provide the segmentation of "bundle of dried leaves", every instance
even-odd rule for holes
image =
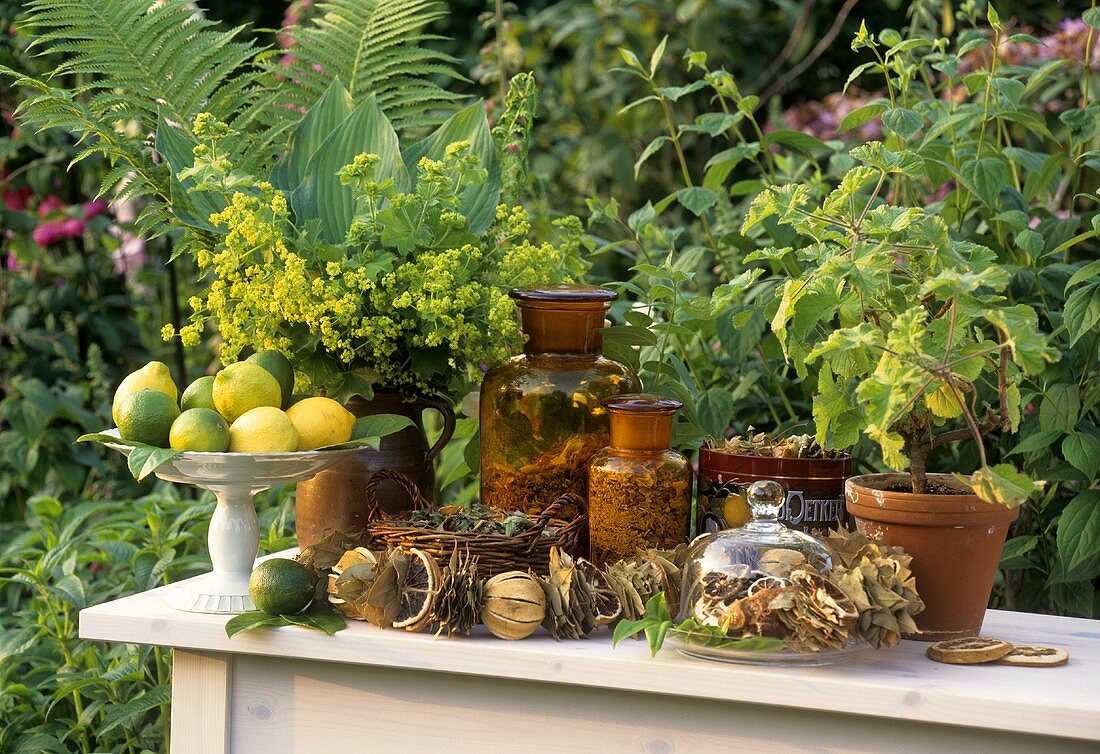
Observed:
[[[852,602],[860,614],[856,632],[873,646],[895,646],[903,633],[919,633],[913,617],[925,608],[918,594],[914,576],[909,568],[912,558],[901,549],[877,543],[860,534],[843,531],[831,531],[825,543],[831,551],[834,565],[829,578]]]
[[[648,550],[637,555],[608,565],[604,572],[607,581],[618,597],[622,606],[622,618],[626,620],[638,620],[644,615],[646,602],[657,593],[664,592],[669,605],[678,604],[682,569],[687,556],[688,546],[682,545],[671,551]]]
[[[433,619],[438,625],[438,633],[446,632],[449,637],[457,633],[468,635],[474,626],[479,624],[482,606],[484,581],[479,576],[476,558],[471,558],[468,552],[460,553],[457,547],[452,553],[448,563],[442,570],[438,599],[434,608]]]
[[[549,576],[545,578],[538,578],[546,597],[546,613],[542,626],[557,639],[579,639],[587,636],[600,626],[610,624],[622,611],[621,603],[608,583],[599,578],[599,572],[591,563],[574,561],[569,555],[556,547],[551,551]]]

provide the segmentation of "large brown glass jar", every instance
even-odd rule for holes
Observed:
[[[690,527],[692,475],[690,463],[683,455],[670,449],[671,431],[675,412],[683,406],[679,401],[646,394],[631,394],[605,400],[604,405],[610,412],[610,446],[598,452],[592,459],[589,480],[589,527],[592,559],[599,565],[634,556],[639,549],[670,549],[686,541]]]
[[[627,366],[600,356],[600,329],[616,292],[604,288],[574,285],[553,285],[540,288],[512,290],[510,295],[518,302],[522,330],[528,339],[524,353],[490,369],[482,382],[480,397],[481,497],[484,504],[503,511],[521,511],[536,515],[568,491],[587,498],[588,465],[593,454],[609,442],[608,412],[601,404],[601,399],[639,389],[636,377]]]

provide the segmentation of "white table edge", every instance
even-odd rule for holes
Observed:
[[[1092,695],[1072,700],[1007,699],[996,692],[1013,682],[1025,684],[1061,670],[1002,667],[958,668],[928,664],[927,673],[1002,674],[996,683],[991,677],[984,696],[967,695],[917,679],[907,691],[894,680],[873,672],[844,673],[847,666],[796,669],[715,664],[681,657],[667,649],[651,660],[644,644],[629,642],[612,652],[608,633],[586,641],[555,643],[547,637],[511,643],[486,637],[446,639],[379,629],[349,622],[349,628],[332,638],[294,626],[228,638],[223,631],[227,617],[179,613],[162,606],[163,588],[81,610],[79,635],[84,639],[167,646],[203,652],[270,656],[525,680],[835,712],[851,715],[906,719],[929,723],[1100,741],[1100,682]],[[1100,634],[1100,622],[990,611],[986,625],[1043,619]],[[881,650],[875,656],[875,665],[888,664],[891,654],[924,653],[924,644],[905,641],[901,647]],[[1085,661],[1089,667],[1077,669],[1095,679],[1100,663]]]

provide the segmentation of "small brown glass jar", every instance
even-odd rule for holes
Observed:
[[[679,401],[646,394],[628,394],[602,401],[610,413],[610,445],[593,456],[589,474],[589,525],[592,560],[601,565],[634,556],[639,549],[655,548],[670,549],[686,541],[690,525],[692,474],[690,463],[683,455],[670,449],[672,424],[675,413],[683,405]]]
[[[578,285],[553,285],[540,288],[514,290],[509,293],[518,303],[522,330],[528,338],[524,353],[490,369],[483,379],[480,395],[480,431],[481,501],[503,512],[519,510],[536,516],[563,494],[571,492],[586,498],[588,469],[592,455],[607,445],[610,436],[607,410],[599,403],[602,399],[638,389],[637,379],[628,366],[601,356],[599,331],[616,292],[604,288]],[[576,511],[563,511],[563,515],[572,516]]]

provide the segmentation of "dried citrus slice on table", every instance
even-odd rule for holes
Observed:
[[[1052,667],[1067,664],[1070,655],[1065,649],[1035,645],[1016,645],[1012,651],[996,661],[1000,664],[1022,667]]]
[[[1012,644],[999,639],[988,637],[966,637],[957,639],[942,641],[929,646],[926,653],[929,658],[937,662],[952,664],[980,664],[998,660],[1012,652],[1014,648]]]

